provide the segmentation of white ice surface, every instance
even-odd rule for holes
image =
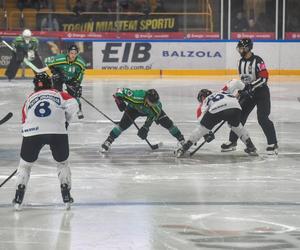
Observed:
[[[227,140],[229,129],[224,125],[216,135],[216,140],[203,146],[192,158],[175,159],[172,152],[176,145],[176,141],[165,129],[154,124],[151,128],[148,139],[152,144],[163,140],[164,146],[155,152],[136,136],[137,130],[132,126],[116,140],[109,154],[103,155],[99,153],[100,145],[106,138],[113,125],[91,107],[83,102],[84,120],[76,120],[70,126],[70,164],[72,171],[73,185],[72,192],[75,202],[70,211],[65,211],[61,199],[56,169],[48,147],[43,149],[33,169],[25,197],[23,212],[14,212],[11,205],[15,190],[14,178],[0,188],[0,250],[79,249],[151,249],[155,250],[176,249],[300,249],[300,202],[299,198],[300,178],[300,135],[299,131],[300,117],[300,102],[296,101],[300,94],[300,85],[292,78],[277,78],[270,81],[272,101],[272,110],[270,118],[274,121],[281,151],[279,157],[265,157],[266,140],[256,120],[256,110],[251,114],[246,126],[260,153],[260,157],[250,157],[243,153],[244,146],[240,142],[236,152],[220,153],[220,144]],[[220,89],[225,79],[217,78],[201,78],[203,79],[107,80],[87,80],[84,85],[83,96],[114,120],[120,119],[121,114],[117,109],[111,96],[117,87],[144,88],[156,88],[160,94],[164,109],[187,137],[196,125],[195,116],[197,91],[203,88]],[[0,85],[0,119],[11,110],[14,114],[13,118],[0,127],[0,183],[18,167],[21,138],[21,109],[26,97],[32,90],[32,83],[28,80],[8,82],[1,80]],[[138,119],[138,125],[142,125],[143,119]]]

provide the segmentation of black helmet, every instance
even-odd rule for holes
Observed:
[[[70,45],[68,49],[68,53],[69,52],[73,50],[75,50],[78,54],[79,52],[79,51],[78,47],[74,44],[72,45]]]
[[[207,89],[201,89],[198,94],[197,98],[199,102],[202,102],[203,97],[205,98],[213,93],[211,92],[213,91],[211,91]]]
[[[52,86],[51,80],[48,74],[44,72],[42,73],[40,73],[36,74],[34,80],[33,78],[34,87],[34,91],[37,91],[45,89],[50,89]]]
[[[247,53],[253,49],[253,43],[251,39],[249,38],[244,38],[240,40],[239,41],[237,45],[237,49],[242,56],[243,56]],[[245,49],[244,50],[243,52],[245,53],[242,53],[238,50],[241,48]]]
[[[149,89],[148,91],[147,89],[146,95],[145,97],[152,103],[157,103],[159,99],[159,95],[155,89]]]

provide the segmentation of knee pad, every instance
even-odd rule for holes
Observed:
[[[58,177],[61,185],[62,184],[67,184],[71,189],[71,171],[69,166],[68,165],[68,161],[64,161],[62,162],[58,162],[57,165],[57,169]]]
[[[17,172],[16,188],[21,184],[27,186],[29,179],[31,171],[31,170],[33,163],[31,163],[24,161],[21,157],[19,164],[19,166]]]
[[[199,138],[202,138],[205,134],[209,133],[210,130],[205,127],[204,126],[200,124],[200,126],[196,128],[196,129],[192,131],[192,133],[189,138],[188,140],[193,142],[194,143],[195,143],[201,139]]]
[[[246,141],[249,137],[248,131],[241,125],[243,124],[239,124],[239,125],[240,126],[236,127],[231,126],[232,131],[244,142],[242,143],[246,143]]]

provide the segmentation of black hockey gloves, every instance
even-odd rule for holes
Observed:
[[[145,140],[147,137],[149,130],[150,129],[145,126],[142,126],[138,131],[137,135],[143,140]]]
[[[244,89],[239,91],[240,98],[253,98],[254,92],[253,92],[251,84],[246,84]]]
[[[80,98],[82,94],[82,88],[83,87],[79,86],[74,85],[76,86],[69,85],[65,85],[67,86],[67,92],[72,96],[76,98]]]

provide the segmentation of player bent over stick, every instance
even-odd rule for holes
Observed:
[[[216,125],[222,121],[227,121],[227,122],[231,129],[242,141],[246,145],[246,149],[244,151],[250,155],[257,155],[256,149],[251,140],[248,133],[241,123],[241,107],[236,97],[240,94],[238,91],[242,91],[245,86],[240,80],[233,80],[227,83],[227,90],[219,92],[213,94],[210,90],[206,89],[202,89],[199,93],[197,98],[200,104],[200,108],[197,114],[200,120],[200,126],[195,129],[192,133],[188,140],[175,152],[177,157],[183,156],[188,149],[202,137],[204,136],[205,139],[208,143],[214,139],[214,135],[210,131]]]
[[[53,157],[57,163],[57,167],[58,177],[60,181],[62,198],[68,209],[73,200],[70,194],[71,184],[71,171],[68,165],[69,147],[67,129],[68,124],[73,116],[79,110],[77,100],[65,92],[60,92],[51,88],[51,80],[47,74],[43,73],[36,75],[33,81],[35,88],[33,93],[27,98],[22,111],[22,131],[23,139],[21,149],[21,157],[17,173],[16,188],[15,197],[13,201],[16,210],[20,210],[33,164],[37,159],[40,151],[44,145],[49,145],[52,152]]]
[[[153,122],[162,126],[168,130],[172,136],[174,136],[182,145],[184,142],[184,137],[179,129],[175,126],[173,122],[162,109],[162,105],[159,99],[159,95],[155,89],[143,90],[133,90],[126,88],[118,89],[114,95],[115,101],[120,111],[124,113],[118,125],[112,129],[108,137],[101,147],[103,152],[108,151],[114,141],[121,133],[132,125],[135,119],[141,116],[146,116],[147,118],[143,126],[139,130],[137,134],[141,139],[146,140],[149,130],[149,129]]]

